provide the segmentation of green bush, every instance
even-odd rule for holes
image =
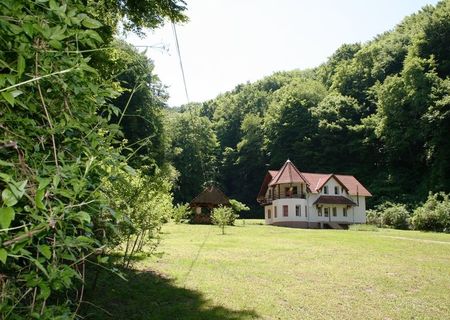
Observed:
[[[450,232],[450,202],[449,195],[441,192],[441,193],[432,194],[430,193],[426,202],[415,210],[412,219],[411,218],[413,228],[417,230],[431,231],[444,232]]]
[[[212,219],[213,224],[218,225],[222,230],[222,234],[225,234],[224,230],[226,225],[233,225],[236,218],[236,216],[233,212],[233,210],[229,207],[222,207],[222,206],[213,210],[211,217]]]
[[[401,204],[398,204],[387,201],[379,205],[371,210],[367,210],[366,217],[367,215],[367,224],[375,225],[379,227],[389,227],[399,229],[408,229],[409,227],[410,214],[405,205]]]
[[[165,170],[161,170],[156,174],[152,176],[145,175],[141,170],[116,171],[113,176],[105,180],[102,189],[104,193],[110,200],[110,208],[115,211],[118,225],[114,233],[115,241],[111,243],[111,247],[125,245],[123,264],[128,267],[134,256],[138,253],[142,252],[151,253],[155,248],[159,242],[159,232],[163,223],[167,222],[170,214],[173,210],[172,202],[173,198],[170,192],[172,185],[167,177],[170,175],[170,167]]]
[[[410,215],[405,205],[401,204],[387,203],[385,208],[382,212],[380,218],[381,216],[381,224],[387,226],[392,227],[398,229],[409,229],[409,221]]]
[[[188,217],[191,212],[190,208],[188,203],[184,204],[179,204],[174,207],[172,213],[172,220],[177,224],[188,218]]]
[[[381,226],[381,212],[375,209],[371,209],[366,211],[367,224],[379,226]]]

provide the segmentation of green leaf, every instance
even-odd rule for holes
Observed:
[[[45,194],[45,189],[39,189],[36,193],[35,199],[36,207],[39,209],[45,209],[45,203],[44,205],[43,201]]]
[[[9,207],[5,208],[0,208],[0,226],[4,229],[10,228],[9,227],[15,216],[15,212],[13,208]]]
[[[16,198],[11,190],[7,188],[8,189],[4,189],[2,193],[2,199],[6,206],[11,207],[15,205],[18,201],[18,199]]]
[[[3,166],[14,167],[14,164],[12,163],[1,160],[0,161],[0,166]]]
[[[86,30],[85,33],[87,35],[92,39],[96,40],[99,43],[103,43],[103,40],[97,32],[93,30]]]
[[[38,190],[43,189],[45,188],[50,184],[51,180],[50,178],[43,178],[37,177],[37,181],[39,182]]]
[[[52,254],[51,251],[50,247],[47,245],[40,245],[38,246],[38,250],[46,259],[50,259]]]
[[[97,20],[94,19],[89,17],[85,17],[82,22],[82,25],[90,29],[94,29],[98,28],[102,26],[102,23]]]
[[[36,266],[38,268],[47,276],[47,278],[49,277],[48,273],[44,266],[36,259],[32,258],[29,258]]]
[[[7,174],[3,173],[0,172],[0,177],[4,182],[8,182],[7,183],[11,181],[11,176]]]
[[[91,222],[91,218],[89,214],[87,212],[81,211],[79,213],[79,217],[82,222],[86,222],[90,223]]]
[[[59,175],[55,175],[54,177],[53,175],[53,179],[52,184],[54,189],[55,187],[55,190],[58,186],[60,182],[60,177]]]
[[[24,73],[26,64],[25,62],[25,58],[21,55],[18,56],[17,67],[17,72],[19,77]]]
[[[9,185],[9,186],[15,197],[19,200],[22,198],[25,193],[25,188],[27,184],[28,181],[26,180],[19,182],[11,182]]]
[[[55,11],[59,9],[59,7],[57,3],[53,0],[50,0],[49,4],[50,10]]]
[[[5,249],[1,248],[0,251],[0,261],[4,264],[6,264],[7,256],[7,251]]]
[[[42,300],[46,300],[50,295],[51,291],[48,285],[44,282],[40,282],[39,285],[38,285],[41,290],[39,296]]]
[[[3,91],[5,92],[1,92],[2,97],[10,104],[13,106],[14,106],[14,97],[11,92],[7,91]]]
[[[14,24],[8,23],[7,25],[12,33],[16,35],[20,34],[21,33],[23,29],[20,27]]]
[[[88,244],[92,244],[94,241],[94,240],[85,236],[78,236],[76,239],[76,240],[80,245],[84,243]]]
[[[23,23],[23,29],[25,32],[30,38],[33,37],[33,24],[29,23],[25,23],[24,25]]]
[[[23,92],[19,90],[15,90],[10,93],[13,95],[14,99],[15,98],[23,93]]]
[[[62,45],[61,42],[58,41],[53,39],[54,40],[51,40],[48,42],[50,45],[51,46],[55,49],[62,49]]]

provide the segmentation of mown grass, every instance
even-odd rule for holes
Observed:
[[[136,262],[135,271],[128,271],[129,282],[103,274],[95,292],[86,292],[89,299],[99,307],[106,309],[111,315],[93,308],[89,309],[96,319],[446,319],[450,318],[450,235],[442,234],[380,229],[376,232],[367,231],[319,230],[294,229],[261,225],[259,221],[247,220],[246,225],[227,228],[224,236],[216,226],[194,225],[167,225],[163,230],[163,239],[159,250],[163,253],[160,257],[147,258]]]

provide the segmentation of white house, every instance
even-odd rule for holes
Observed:
[[[326,227],[339,229],[355,223],[366,223],[366,200],[371,194],[354,176],[346,175],[311,173],[300,172],[291,161],[287,160],[279,171],[269,170],[265,177],[257,198],[258,202],[264,207],[265,219],[266,224],[306,228],[322,228]]]

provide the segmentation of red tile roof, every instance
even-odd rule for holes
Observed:
[[[355,177],[350,175],[335,175],[348,189],[349,194],[352,195],[368,196],[372,196],[372,195]]]
[[[280,171],[278,170],[270,170],[268,171],[272,178]]]
[[[349,199],[343,196],[334,196],[326,195],[322,195],[313,203],[316,204],[338,204],[355,206],[357,204],[355,203]]]
[[[287,160],[283,167],[278,171],[270,169],[263,183],[259,196],[263,196],[267,189],[267,185],[270,186],[283,183],[300,182],[305,182],[313,193],[319,193],[321,187],[332,177],[345,188],[347,189],[350,195],[372,196],[370,192],[353,176],[349,175],[325,174],[321,173],[310,173],[300,172],[291,161]],[[266,181],[271,177],[271,181]]]
[[[269,186],[276,185],[274,184],[288,183],[305,182],[308,186],[308,181],[303,177],[299,170],[295,167],[290,160],[287,160],[281,169],[277,172],[275,176],[274,175],[271,182],[270,180]],[[271,174],[274,172],[270,173],[270,170],[269,173]]]

